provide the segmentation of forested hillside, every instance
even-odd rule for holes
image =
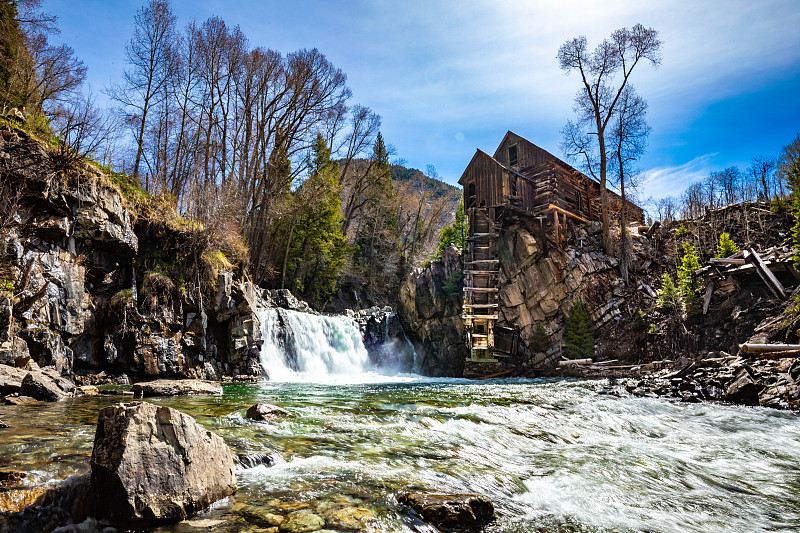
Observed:
[[[43,13],[40,0],[3,1],[0,28],[0,102],[8,119],[53,147],[52,171],[66,174],[83,157],[94,161],[136,198],[141,216],[171,210],[222,254],[222,258],[264,288],[288,288],[322,307],[333,297],[342,278],[395,292],[408,270],[428,257],[436,245],[439,230],[453,217],[458,191],[417,171],[392,164],[393,148],[380,136],[381,117],[374,111],[353,101],[346,74],[316,48],[282,52],[249,38],[238,28],[215,16],[180,27],[168,1],[152,0],[137,11],[134,32],[125,48],[125,74],[101,89],[111,106],[104,110],[85,86],[86,67],[67,44],[53,44],[58,31],[56,18]]]

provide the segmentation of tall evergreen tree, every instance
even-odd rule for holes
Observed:
[[[595,354],[593,325],[588,314],[579,300],[574,303],[569,316],[566,321],[563,338],[564,342],[564,353],[567,358],[572,359],[577,359],[594,358]]]
[[[341,228],[342,222],[338,163],[331,160],[331,151],[322,135],[318,134],[311,148],[309,159],[310,174],[304,183],[293,192],[292,205],[294,212],[288,230],[283,269],[283,284],[302,295],[322,303],[330,299],[336,288],[336,278],[342,273],[349,248]]]

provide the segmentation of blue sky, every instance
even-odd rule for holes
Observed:
[[[181,27],[192,18],[202,20],[216,13],[232,26],[239,25],[253,44],[283,52],[316,47],[347,74],[354,102],[367,105],[383,117],[383,135],[409,166],[424,169],[432,163],[445,181],[455,184],[477,148],[491,153],[509,128],[560,157],[560,129],[572,115],[572,102],[580,80],[562,74],[555,59],[559,45],[573,37],[586,34],[591,48],[617,28],[640,23],[658,29],[663,42],[663,65],[656,70],[642,64],[632,77],[633,84],[649,103],[648,120],[652,128],[648,151],[639,164],[646,176],[641,196],[678,194],[689,183],[731,165],[746,167],[753,156],[774,154],[800,131],[800,0],[627,1],[415,0],[401,1],[172,1]],[[96,93],[122,74],[124,45],[132,33],[134,13],[144,2],[123,0],[45,0],[44,9],[58,15],[63,41],[71,45],[89,68],[89,80]]]

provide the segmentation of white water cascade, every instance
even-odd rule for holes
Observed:
[[[322,316],[276,308],[258,310],[263,340],[260,361],[270,380],[279,382],[296,381],[330,382],[334,381],[349,382],[371,370],[369,358],[358,326],[354,320],[345,316]]]

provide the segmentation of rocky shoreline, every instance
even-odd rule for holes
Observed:
[[[677,371],[659,371],[638,379],[627,379],[626,390],[636,396],[673,398],[685,402],[709,401],[796,411],[800,411],[800,360],[795,357],[755,358],[728,355],[724,353],[693,361]]]

